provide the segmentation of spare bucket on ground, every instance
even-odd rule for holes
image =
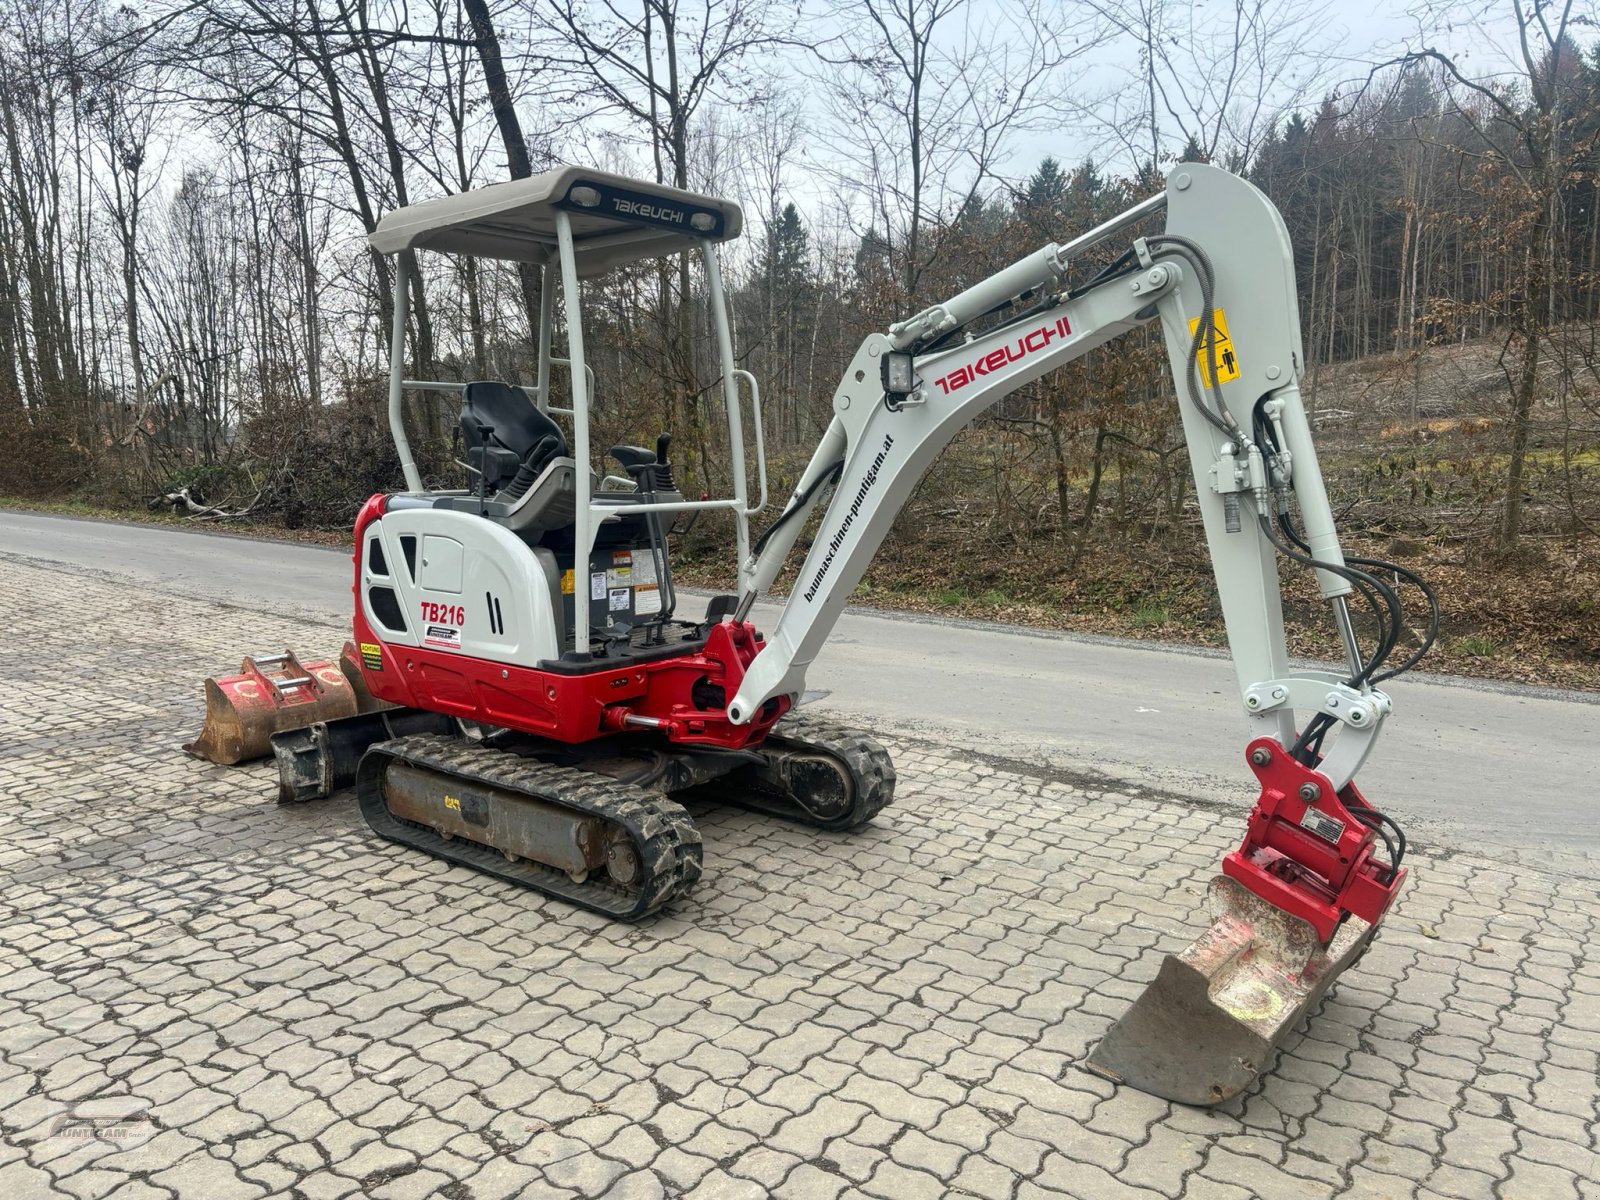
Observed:
[[[182,748],[191,755],[226,766],[269,755],[273,733],[354,715],[366,706],[379,706],[361,683],[353,648],[347,644],[342,660],[320,659],[302,664],[292,651],[244,658],[239,673],[205,679],[206,714],[201,734]]]
[[[1321,945],[1311,924],[1268,903],[1231,878],[1218,875],[1209,887],[1213,920],[1210,928],[1179,954],[1166,957],[1155,980],[1091,1053],[1087,1068],[1111,1080],[1180,1103],[1205,1106],[1221,1103],[1249,1087],[1270,1064],[1273,1049],[1295,1028],[1331,983],[1362,955],[1375,928],[1352,914],[1340,925],[1328,945]]]

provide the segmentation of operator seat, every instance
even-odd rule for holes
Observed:
[[[460,425],[469,465],[482,476],[484,494],[506,492],[505,499],[520,497],[553,459],[568,456],[568,447],[559,427],[523,390],[498,381],[469,381],[463,389]]]
[[[434,502],[437,507],[477,512],[527,539],[538,539],[544,532],[572,524],[576,511],[576,466],[560,428],[523,390],[499,381],[473,381],[464,386],[459,424],[470,468],[480,475],[481,485],[470,494],[444,494]]]
[[[524,390],[499,381],[475,381],[464,384],[459,422],[469,467],[479,475],[482,484],[469,492],[438,495],[432,502],[435,507],[475,513],[508,528],[529,542],[538,542],[548,533],[570,526],[576,517],[577,466],[558,425],[532,401]],[[615,446],[611,451],[635,482],[634,492],[597,491],[590,471],[590,494],[597,503],[637,503],[641,491],[659,501],[681,501],[667,456],[671,436],[662,435],[654,452],[641,447]],[[653,536],[665,543],[653,513],[648,517],[631,516],[627,519],[658,527]],[[602,518],[613,523],[623,517],[621,513]]]

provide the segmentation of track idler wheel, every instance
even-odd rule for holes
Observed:
[[[717,798],[828,830],[852,830],[869,822],[893,800],[896,773],[889,753],[869,734],[807,715],[784,717],[755,751],[764,759],[761,765],[738,768],[715,786]]]

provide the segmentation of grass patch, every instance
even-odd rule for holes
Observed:
[[[1158,602],[1142,601],[1135,605],[1128,615],[1128,620],[1133,627],[1143,629],[1166,625],[1171,621],[1171,613],[1167,606]]]
[[[1493,658],[1501,648],[1501,644],[1490,635],[1479,633],[1463,636],[1455,641],[1453,648],[1456,652],[1468,657],[1483,658]]]

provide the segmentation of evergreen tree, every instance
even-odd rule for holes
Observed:
[[[1052,157],[1046,157],[1025,185],[1020,200],[1020,207],[1026,215],[1043,218],[1052,215],[1060,209],[1067,193],[1068,180],[1058,161]]]
[[[786,205],[777,219],[769,225],[767,233],[767,257],[770,273],[770,283],[781,303],[800,300],[811,285],[810,249],[809,236],[801,220],[796,206],[791,202]]]

